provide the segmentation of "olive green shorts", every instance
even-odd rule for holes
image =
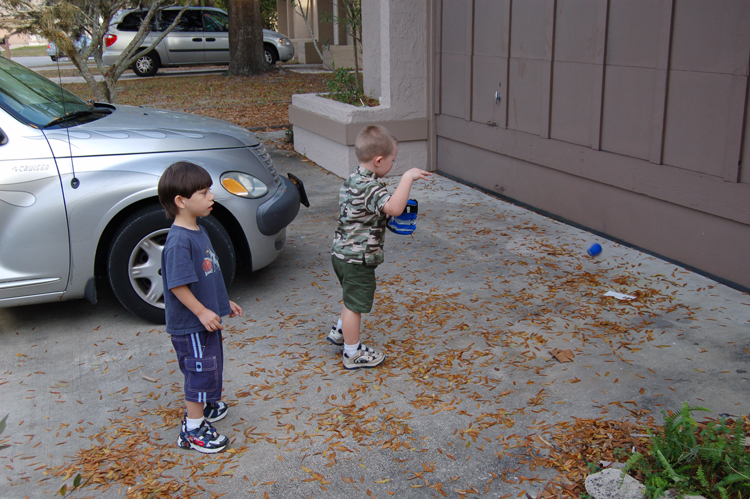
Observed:
[[[352,312],[361,313],[369,313],[373,306],[376,283],[375,270],[376,266],[368,266],[360,264],[347,263],[333,256],[332,257],[332,264],[336,275],[343,288],[343,299],[345,307]]]

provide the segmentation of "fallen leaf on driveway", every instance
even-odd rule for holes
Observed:
[[[549,352],[558,360],[562,363],[569,362],[573,362],[575,356],[571,349],[563,350],[556,348]]]

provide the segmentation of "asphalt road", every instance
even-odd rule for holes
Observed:
[[[19,57],[17,56],[12,58],[12,60],[27,67],[32,68],[40,67],[53,66],[58,63],[52,61],[49,56],[35,56]],[[60,62],[63,64],[64,60]]]
[[[312,497],[340,498],[363,497],[520,497],[525,489],[532,498],[557,472],[528,464],[530,455],[544,449],[543,442],[568,441],[568,426],[579,418],[639,421],[661,416],[661,410],[678,410],[684,401],[712,409],[710,415],[745,415],[750,409],[750,296],[674,265],[525,210],[437,175],[428,183],[416,183],[412,196],[421,202],[417,230],[413,236],[386,236],[386,263],[378,269],[379,286],[374,311],[365,318],[363,340],[384,348],[389,358],[377,369],[348,372],[342,369],[339,351],[323,339],[340,309],[340,290],[330,266],[330,246],[337,215],[339,178],[289,152],[272,152],[279,172],[292,172],[304,180],[313,206],[303,210],[288,231],[287,247],[273,264],[260,272],[239,274],[229,296],[243,307],[244,317],[228,320],[225,332],[225,396],[231,407],[228,417],[215,426],[231,438],[231,450],[212,457],[176,449],[177,424],[182,414],[181,381],[164,327],[145,323],[128,313],[104,290],[96,307],[82,300],[0,310],[0,392],[9,423],[0,441],[11,446],[0,452],[0,498],[47,497],[78,473],[98,473],[76,497],[145,497],[158,490],[170,497]],[[552,356],[553,349],[569,350],[573,361],[563,363]],[[595,241],[604,247],[597,259],[586,256],[586,248]],[[610,290],[634,297],[631,301],[604,296]]]

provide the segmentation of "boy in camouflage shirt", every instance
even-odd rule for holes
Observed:
[[[398,151],[398,142],[386,128],[376,125],[369,125],[360,132],[355,141],[355,153],[360,164],[344,183],[340,191],[340,213],[332,247],[332,265],[342,287],[344,304],[338,324],[332,327],[326,339],[337,346],[344,346],[343,364],[346,369],[357,369],[363,367],[374,367],[382,363],[385,358],[384,353],[361,344],[359,339],[362,314],[371,312],[376,287],[375,268],[384,261],[383,248],[387,216],[400,216],[406,207],[412,183],[416,180],[428,179],[431,174],[418,168],[413,168],[404,173],[393,195],[389,194],[385,185],[380,179],[391,171]]]

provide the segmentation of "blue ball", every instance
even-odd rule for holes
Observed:
[[[593,257],[598,255],[602,252],[602,248],[600,244],[596,243],[592,245],[591,245],[587,251],[588,255]]]

